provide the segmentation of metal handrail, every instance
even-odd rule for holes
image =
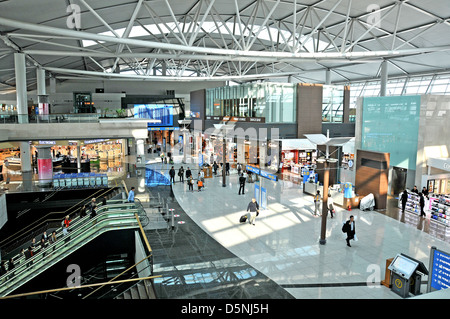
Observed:
[[[46,290],[38,291],[18,294],[14,295],[4,296],[6,297],[0,297],[0,299],[8,299],[24,297],[36,295],[41,294],[57,292],[70,290],[77,289],[81,289],[94,287],[99,286],[103,286],[107,284],[117,284],[129,282],[145,280],[157,278],[162,277],[162,275],[158,275],[154,276],[151,276],[139,278],[132,279],[120,280],[112,282],[102,283],[89,284],[81,286],[68,287]]]

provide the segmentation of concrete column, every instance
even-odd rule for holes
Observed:
[[[31,159],[31,155],[30,146],[28,142],[20,142],[20,149],[21,167],[21,171],[24,172],[29,172],[32,170]]]
[[[381,71],[380,78],[381,76],[380,96],[386,96],[387,91],[388,73],[388,62],[385,60],[384,60],[381,65]]]
[[[51,153],[51,146],[42,145],[37,146],[38,152],[38,160],[37,158],[38,166],[38,178],[39,186],[44,187],[51,186],[53,177],[53,165]]]
[[[17,111],[19,115],[18,118],[19,123],[28,123],[28,109],[27,94],[26,71],[25,54],[21,53],[14,53],[15,74],[16,78],[16,87],[17,107]]]
[[[139,167],[144,167],[145,165],[145,140],[143,139],[137,139],[135,140],[136,146],[136,166]]]
[[[56,92],[56,80],[55,78],[51,76],[49,79],[49,93],[51,94],[55,94]]]
[[[41,68],[37,68],[36,72],[37,78],[37,95],[46,95],[46,91],[45,74],[45,70],[44,70]]]
[[[81,147],[80,142],[82,141],[78,141],[77,146],[77,172],[80,173],[81,173]]]

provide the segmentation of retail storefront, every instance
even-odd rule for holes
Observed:
[[[317,154],[317,146],[306,139],[285,139],[280,141],[282,146],[281,157],[282,167],[283,173],[288,172],[301,176],[303,175],[302,168],[304,171],[304,167],[310,168],[315,166],[316,162]]]

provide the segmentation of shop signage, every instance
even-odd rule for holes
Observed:
[[[96,139],[92,140],[86,140],[85,139],[84,144],[89,144],[98,143],[106,141],[105,139]]]
[[[44,145],[56,145],[56,142],[54,141],[39,141],[39,144]]]
[[[428,158],[427,165],[435,168],[443,170],[450,171],[450,158]]]
[[[222,116],[206,116],[206,120],[220,121],[229,122],[227,121],[234,122],[246,122],[261,123],[265,123],[265,118],[263,117],[240,117]]]

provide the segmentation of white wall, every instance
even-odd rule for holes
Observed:
[[[420,189],[424,186],[422,180],[422,176],[428,174],[427,163],[428,158],[448,158],[450,154],[450,96],[427,95],[423,95],[421,99],[421,106],[419,126],[419,131],[418,146],[415,177],[415,184]]]

